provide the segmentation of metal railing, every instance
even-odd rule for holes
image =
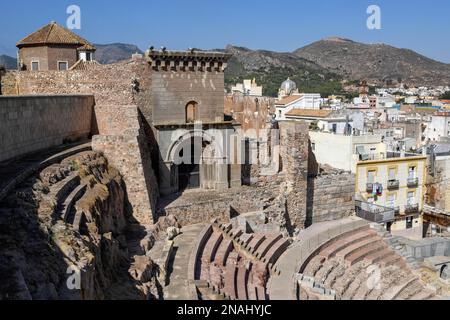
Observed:
[[[356,211],[356,215],[361,218],[372,222],[379,223],[383,223],[393,221],[395,220],[395,208],[389,208],[382,206],[370,203],[357,200],[355,203]]]
[[[411,188],[412,187],[418,187],[419,183],[419,179],[417,178],[408,178],[407,185],[407,186]]]
[[[405,214],[410,214],[419,213],[419,205],[417,204],[410,204],[405,206]]]
[[[400,185],[400,181],[398,180],[389,180],[387,184],[388,189],[390,190],[394,190],[399,189]]]

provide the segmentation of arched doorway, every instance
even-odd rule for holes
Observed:
[[[174,134],[173,143],[168,150],[166,163],[170,172],[170,179],[164,180],[171,183],[166,188],[172,190],[172,192],[181,192],[187,189],[194,189],[198,188],[207,189],[223,189],[229,187],[229,166],[224,159],[222,147],[217,142],[217,137],[203,130],[192,130],[190,131],[180,131],[180,133]]]
[[[179,159],[175,162],[178,166],[178,181],[179,191],[183,191],[187,189],[194,189],[200,187],[200,167],[203,148],[204,143],[200,137],[193,136],[185,140],[177,147],[176,154]]]
[[[186,106],[186,123],[195,123],[195,122],[198,118],[198,103],[194,101],[190,101]]]

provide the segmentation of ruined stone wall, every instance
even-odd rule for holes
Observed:
[[[446,156],[447,157],[437,157],[437,158],[434,164],[434,171],[428,170],[427,175],[427,179],[426,188],[427,188],[425,200],[428,205],[435,207],[435,208],[446,212],[450,211],[450,157]],[[428,159],[428,166],[431,167],[430,159]]]
[[[3,86],[3,95],[10,95],[53,94],[90,94],[95,96],[96,105],[130,105],[134,103],[134,97],[131,87],[131,82],[134,77],[138,78],[143,69],[143,62],[131,61],[125,61],[114,64],[92,67],[87,70],[57,71],[43,71],[39,72],[23,71],[9,71],[2,80]]]
[[[153,147],[149,123],[151,123],[150,92],[149,87],[151,82],[149,73],[150,69],[143,59],[123,61],[115,64],[94,66],[86,70],[53,71],[33,72],[9,72],[2,81],[5,95],[12,94],[71,94],[75,93],[92,94],[95,100],[94,120],[92,126],[93,133],[100,135],[93,138],[93,148],[97,151],[102,152],[107,156],[108,160],[116,166],[124,177],[128,190],[129,200],[133,208],[135,218],[142,223],[149,223],[153,221],[154,208],[157,200],[158,188],[152,167],[151,154]],[[132,90],[132,79],[137,79],[139,84],[137,90]],[[142,111],[145,121],[140,115],[138,108]]]
[[[133,216],[142,224],[148,224],[156,221],[155,208],[159,193],[157,183],[152,168],[152,163],[138,109],[136,106],[99,106],[94,109],[97,116],[97,124],[100,134],[93,137],[92,146],[93,150],[103,152],[111,164],[115,166],[123,175],[127,188],[128,197],[133,209]]]
[[[225,95],[225,104],[224,111],[225,115],[232,116],[234,120],[241,124],[242,131],[246,134],[253,138],[259,137],[259,130],[267,127],[267,123],[269,119],[269,114],[274,112],[274,105],[275,99],[267,97],[256,97],[244,96],[241,94]]]
[[[71,96],[56,96],[20,96],[0,97],[0,161],[5,160],[43,149],[62,144],[65,142],[86,138],[90,135],[94,100],[92,96],[73,95]]]
[[[307,225],[317,223],[341,219],[352,215],[355,210],[355,206],[354,197],[355,193],[356,175],[349,173],[339,173],[337,174],[333,174],[309,178],[308,183],[308,221]]]
[[[304,229],[307,218],[307,189],[308,167],[309,145],[308,125],[304,122],[286,122],[280,122],[280,151],[282,172],[285,174],[285,181],[282,192],[282,196],[286,201],[286,219],[288,219],[286,226],[291,233],[296,229]]]

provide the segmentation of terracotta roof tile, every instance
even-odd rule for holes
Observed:
[[[69,70],[91,70],[95,69],[100,66],[102,65],[95,61],[88,61],[80,60],[72,66]]]
[[[296,117],[317,118],[324,118],[328,117],[332,114],[332,110],[327,110],[307,109],[294,109],[285,115],[287,116]]]
[[[16,46],[20,48],[24,46],[40,44],[42,45],[55,44],[62,44],[77,45],[80,47],[90,48],[84,50],[95,50],[94,46],[86,40],[69,30],[61,26],[54,22],[52,22],[26,37],[18,42]]]
[[[288,105],[295,101],[300,99],[303,96],[301,95],[292,95],[290,96],[284,97],[284,98],[280,100],[275,103],[277,105]]]

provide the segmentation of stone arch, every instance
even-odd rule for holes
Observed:
[[[171,185],[179,191],[195,188],[212,189],[216,188],[219,183],[228,183],[227,179],[228,175],[221,172],[227,168],[227,164],[223,162],[223,151],[216,138],[209,133],[203,130],[195,130],[180,132],[178,137],[169,147],[166,158],[167,163],[171,163]],[[191,154],[183,154],[186,149]]]
[[[195,130],[183,131],[178,137],[178,138],[173,141],[168,150],[166,157],[166,161],[174,162],[176,156],[176,152],[180,147],[183,142],[191,139],[197,137],[208,143],[214,147],[218,156],[223,156],[222,148],[218,144],[213,136],[207,132],[203,130],[199,130],[193,129]]]

